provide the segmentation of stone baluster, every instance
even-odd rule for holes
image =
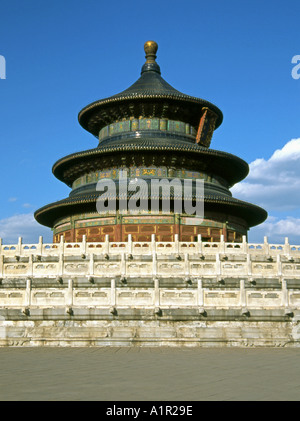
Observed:
[[[39,241],[37,249],[37,254],[38,254],[42,255],[43,253],[43,237],[41,236],[39,236]]]
[[[22,253],[22,237],[20,237],[18,238],[17,253],[20,257]]]
[[[247,256],[247,272],[248,276],[252,276],[252,266],[251,255],[248,251]]]
[[[151,237],[151,253],[156,253],[156,238],[155,234],[152,234]]]
[[[133,249],[132,236],[131,234],[128,234],[127,247],[127,252],[128,254],[132,254],[133,253]]]
[[[287,281],[284,279],[282,279],[282,307],[283,305],[286,309],[289,305],[289,296],[287,286]]]
[[[160,304],[160,295],[159,280],[158,278],[154,278],[154,304],[155,308],[159,308]]]
[[[109,235],[105,235],[104,251],[104,253],[109,254]]]
[[[225,253],[225,245],[224,236],[223,233],[220,237],[219,250],[220,253]]]
[[[184,255],[184,269],[185,275],[188,279],[189,278],[190,272],[190,268],[189,255],[190,254],[186,253]]]
[[[269,248],[268,237],[266,236],[264,236],[264,240],[263,249],[265,254],[268,255],[269,255]]]
[[[3,253],[0,257],[0,274],[2,278],[4,275],[4,256]]]
[[[176,234],[174,236],[175,249],[175,253],[179,255],[180,253],[180,249],[179,236],[180,235]]]
[[[34,255],[32,254],[29,255],[28,266],[28,276],[31,276],[32,277],[34,273]]]
[[[64,241],[64,237],[62,234],[60,237],[59,249],[60,253],[64,253],[65,251],[64,249],[65,245]]]
[[[152,273],[154,277],[157,275],[157,255],[155,251],[152,255]]]
[[[242,238],[242,249],[243,253],[247,253],[248,252],[247,247],[247,239],[246,235],[243,235]]]
[[[204,292],[202,283],[202,279],[198,279],[197,283],[198,291],[197,289],[198,295],[198,305],[200,308],[204,306]]]
[[[86,235],[83,235],[82,238],[81,249],[81,253],[85,255],[87,250]]]
[[[94,275],[94,254],[92,253],[90,253],[89,268],[89,275],[92,276]]]
[[[243,309],[244,308],[247,306],[246,292],[245,285],[245,281],[246,280],[242,279],[240,281],[240,305]]]
[[[281,256],[279,253],[276,257],[277,261],[277,272],[278,276],[282,276],[282,267]]]
[[[29,307],[31,304],[31,293],[32,283],[31,279],[28,278],[26,281],[25,298],[24,306],[27,307]]]
[[[121,253],[121,278],[126,278],[126,265],[125,254],[123,253]]]
[[[288,237],[285,237],[284,249],[284,253],[287,255],[290,255],[290,246]]]
[[[69,279],[68,282],[68,288],[66,294],[66,304],[68,307],[72,307],[73,305],[73,279]]]
[[[221,275],[222,271],[221,263],[220,259],[220,255],[218,251],[216,254],[216,275],[219,276]]]
[[[198,253],[201,254],[202,254],[202,238],[201,234],[199,234],[197,235],[198,245]]]
[[[111,295],[110,304],[113,309],[116,305],[116,287],[115,278],[114,278],[112,279],[111,280]]]
[[[62,277],[64,273],[64,253],[62,252],[59,253],[58,271],[58,277]]]

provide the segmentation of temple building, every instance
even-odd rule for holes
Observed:
[[[133,241],[151,241],[151,235],[155,234],[157,241],[174,241],[176,233],[180,241],[196,241],[200,233],[203,241],[220,241],[221,237],[227,242],[241,242],[251,227],[263,222],[267,216],[266,211],[255,205],[233,198],[229,188],[246,177],[249,170],[248,164],[237,156],[209,148],[213,133],[222,123],[222,112],[214,105],[208,101],[181,93],[168,84],[161,76],[160,68],[156,61],[157,45],[154,41],[147,41],[145,45],[146,63],[142,66],[140,78],[132,85],[121,93],[92,103],[81,110],[78,117],[80,125],[86,130],[98,138],[100,144],[95,148],[72,154],[58,160],[53,167],[53,173],[57,179],[63,182],[72,189],[68,198],[46,205],[35,212],[36,221],[53,229],[53,241],[58,243],[63,235],[65,242],[80,242],[84,234],[87,242],[103,242],[108,234],[110,241],[118,242],[127,241],[129,233]],[[150,186],[152,179],[167,180],[204,180],[204,194],[198,197],[193,187],[191,200],[195,203],[198,199],[204,201],[204,214],[202,218],[186,213],[182,206],[182,212],[178,212],[174,202],[183,199],[177,197],[174,187],[170,189],[170,198],[174,201],[169,212],[165,212],[161,204],[163,197],[159,194],[159,209],[155,213],[150,207],[134,214],[121,212],[119,204],[122,199],[119,182],[121,173],[126,173],[129,180],[143,178]],[[117,187],[115,197],[117,205],[115,212],[98,213],[96,204],[100,194],[97,188],[98,181],[104,179],[114,180]],[[144,193],[146,199],[150,201],[152,192],[148,190]]]
[[[0,238],[0,346],[185,346],[300,347],[300,245],[290,244],[286,236],[284,244],[269,244],[266,236],[262,244],[247,243],[247,233],[250,228],[264,221],[267,215],[264,209],[232,197],[230,188],[248,175],[248,163],[234,155],[209,148],[213,133],[222,123],[222,113],[216,106],[204,100],[178,92],[162,78],[156,60],[157,44],[151,40],[145,43],[146,60],[139,79],[128,89],[114,96],[91,103],[79,113],[79,124],[100,141],[96,148],[72,154],[58,160],[53,167],[54,175],[71,188],[69,197],[41,208],[34,213],[38,222],[53,229],[54,243],[44,243],[41,236],[37,244],[23,244],[21,236],[17,245],[4,245]]]

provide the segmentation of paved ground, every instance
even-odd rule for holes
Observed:
[[[0,348],[0,401],[29,400],[57,401],[61,400],[136,401],[169,401],[209,401],[242,400],[251,401],[300,400],[300,349],[270,349],[266,348],[252,349],[230,348],[214,349],[178,348],[24,348]]]

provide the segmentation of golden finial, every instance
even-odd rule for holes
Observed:
[[[156,53],[158,49],[158,44],[154,41],[147,41],[144,45],[144,49],[146,56],[146,63],[154,63],[156,58]]]

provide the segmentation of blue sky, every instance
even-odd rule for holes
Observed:
[[[300,81],[292,78],[292,57],[300,54],[300,33],[299,28],[300,2],[295,0],[267,0],[263,2],[257,0],[173,1],[154,0],[150,2],[132,1],[69,0],[45,2],[34,0],[20,1],[1,1],[0,54],[6,59],[6,79],[0,79],[1,198],[0,219],[0,235],[5,243],[16,242],[19,235],[29,242],[37,242],[40,234],[47,241],[51,241],[51,231],[35,223],[32,216],[36,209],[50,202],[64,198],[69,194],[69,188],[55,178],[51,171],[53,163],[64,155],[97,146],[97,140],[78,125],[77,114],[88,103],[117,93],[125,89],[138,79],[144,60],[143,42],[153,38],[159,45],[157,60],[164,78],[179,91],[211,101],[223,111],[224,121],[214,134],[211,147],[238,155],[250,164],[250,174],[246,180],[232,189],[235,196],[265,207],[269,214],[268,222],[250,230],[249,241],[261,242],[266,234],[271,242],[283,242],[285,236],[289,236],[291,242],[300,244]]]

